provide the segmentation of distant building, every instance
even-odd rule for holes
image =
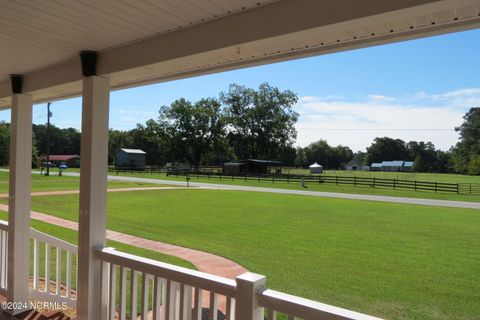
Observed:
[[[281,172],[281,167],[284,163],[277,161],[267,160],[247,159],[249,160],[235,161],[224,163],[223,168],[223,173],[229,175],[252,174],[265,174],[272,173],[270,170],[274,167],[274,173],[278,173]]]
[[[315,163],[309,166],[310,172],[310,174],[319,174],[323,173],[323,166],[322,166],[316,162]]]
[[[146,154],[143,150],[137,149],[133,149],[119,148],[116,153],[116,168],[124,168],[142,170],[145,168],[145,164]]]
[[[403,165],[403,170],[401,171],[406,172],[413,172],[413,170],[414,162],[412,161],[405,161]]]
[[[80,156],[76,155],[50,155],[49,158],[49,162],[51,162],[53,166],[57,167],[63,164],[70,168],[79,168],[80,166]],[[47,161],[47,157],[42,155],[41,159],[42,163],[46,162]]]
[[[395,172],[412,172],[413,168],[414,162],[410,161],[396,160],[392,161],[384,161],[381,163],[372,163],[369,170],[374,171]]]
[[[350,160],[345,166],[345,170],[353,171],[362,169],[362,167],[360,163],[355,159]]]

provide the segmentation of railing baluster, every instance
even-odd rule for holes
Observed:
[[[148,278],[146,273],[142,273],[142,295],[141,302],[142,300],[141,309],[141,319],[143,320],[147,320],[148,314]]]
[[[50,245],[47,243],[45,243],[45,286],[45,292],[49,293],[50,273]]]
[[[171,280],[167,279],[166,289],[165,310],[166,319],[170,320],[174,320],[175,298],[174,285]]]
[[[203,293],[201,289],[197,288],[195,288],[195,302],[194,307],[195,305],[196,316],[194,320],[202,320],[202,316],[203,300]]]
[[[61,293],[61,249],[57,247],[56,250],[56,278],[55,291],[56,295],[60,295]]]
[[[161,315],[160,311],[161,307],[161,281],[159,277],[154,277],[153,292],[153,319],[156,320],[161,320],[160,315]]]
[[[276,311],[270,308],[268,311],[268,320],[276,320]]]
[[[120,320],[125,320],[126,318],[126,285],[127,279],[126,268],[122,266],[120,269],[120,281],[119,285],[120,297],[119,316]]]
[[[71,271],[72,273],[71,267],[72,263],[71,258],[71,252],[67,251],[66,252],[66,296],[68,299],[71,295]]]
[[[102,319],[108,319],[109,305],[110,283],[109,285],[110,277],[110,263],[106,262],[102,262],[101,265],[101,279],[102,283],[101,287],[102,307]]]
[[[109,300],[109,319],[111,320],[115,320],[116,312],[116,274],[117,266],[112,263],[111,265],[110,263],[110,279]]]
[[[216,292],[211,291],[210,294],[210,299],[209,316],[209,320],[217,320],[218,318],[218,299],[216,294],[214,293]]]
[[[161,289],[161,300],[160,319],[163,319],[161,320],[167,319],[166,307],[167,303],[167,296],[166,292],[167,288],[166,280],[162,278],[160,283]]]
[[[33,287],[34,291],[39,289],[39,264],[40,260],[39,255],[39,241],[36,239],[34,239],[33,242]]]
[[[130,303],[131,307],[130,312],[130,319],[136,319],[137,317],[137,273],[135,270],[131,269],[130,288]]]
[[[191,320],[192,318],[192,287],[187,285],[181,285],[180,292],[180,319],[183,320]]]
[[[4,268],[4,264],[6,264],[6,262],[4,258],[4,245],[3,247],[4,241],[4,235],[3,237],[4,231],[2,230],[0,230],[0,288],[4,288],[4,281],[5,277],[3,272]]]
[[[225,316],[226,320],[230,320],[231,316],[231,299],[232,301],[231,297],[226,297],[226,305]]]
[[[4,282],[5,276],[3,272],[4,268],[4,264],[6,264],[6,260],[4,258],[4,235],[3,237],[4,231],[2,230],[0,230],[0,287],[3,288],[4,288],[5,283]]]

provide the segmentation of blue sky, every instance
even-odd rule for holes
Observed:
[[[457,141],[458,137],[454,130],[462,121],[462,115],[471,107],[480,106],[480,83],[478,57],[480,50],[480,30],[469,31],[309,58],[159,84],[112,92],[110,123],[111,128],[126,130],[151,118],[156,118],[159,107],[181,97],[194,101],[204,97],[217,97],[219,92],[228,90],[229,83],[236,83],[255,88],[263,82],[296,92],[300,98],[295,108],[301,115],[297,126],[298,134],[297,145],[303,146],[322,138],[334,145],[341,144],[349,146],[355,151],[365,149],[376,136],[389,136],[406,140],[419,140],[432,141],[439,149],[447,149]],[[53,123],[60,127],[80,127],[81,113],[81,100],[77,98],[52,103]],[[46,103],[34,106],[34,123],[46,123]],[[9,120],[9,111],[1,111],[0,120]]]

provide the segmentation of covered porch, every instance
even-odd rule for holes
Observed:
[[[21,1],[0,3],[0,13],[6,22],[0,33],[0,109],[11,109],[9,214],[8,223],[0,223],[0,294],[6,297],[3,318],[14,317],[31,309],[30,300],[62,304],[74,308],[76,319],[202,319],[203,309],[208,310],[208,319],[235,319],[240,320],[289,319],[377,319],[370,316],[294,296],[266,288],[265,276],[252,273],[241,274],[234,280],[187,269],[136,256],[106,247],[106,209],[109,107],[110,91],[136,86],[298,58],[476,28],[480,27],[480,0],[339,1],[291,0],[268,1],[226,0],[177,1],[174,5],[167,1],[133,3],[121,0],[83,4],[76,2]],[[82,96],[81,162],[78,247],[32,229],[30,225],[32,126],[32,104]]]

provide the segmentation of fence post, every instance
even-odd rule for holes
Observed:
[[[376,183],[375,177],[373,177],[373,188],[375,188],[375,181]]]
[[[461,193],[459,191],[459,185],[458,181],[456,186],[457,190],[457,194]]]
[[[435,181],[435,193],[437,193],[437,181]]]
[[[469,193],[471,196],[472,192],[472,183],[470,183],[469,186]]]
[[[394,178],[393,181],[393,189],[396,189],[396,178]]]
[[[417,180],[415,180],[414,183],[414,190],[417,191]]]
[[[338,185],[338,174],[336,177],[336,185]]]
[[[237,286],[236,293],[235,319],[248,320],[264,320],[264,315],[263,308],[259,307],[256,294],[263,291],[265,288],[265,283],[266,279],[264,276],[257,274],[248,272],[236,277],[236,282]]]

